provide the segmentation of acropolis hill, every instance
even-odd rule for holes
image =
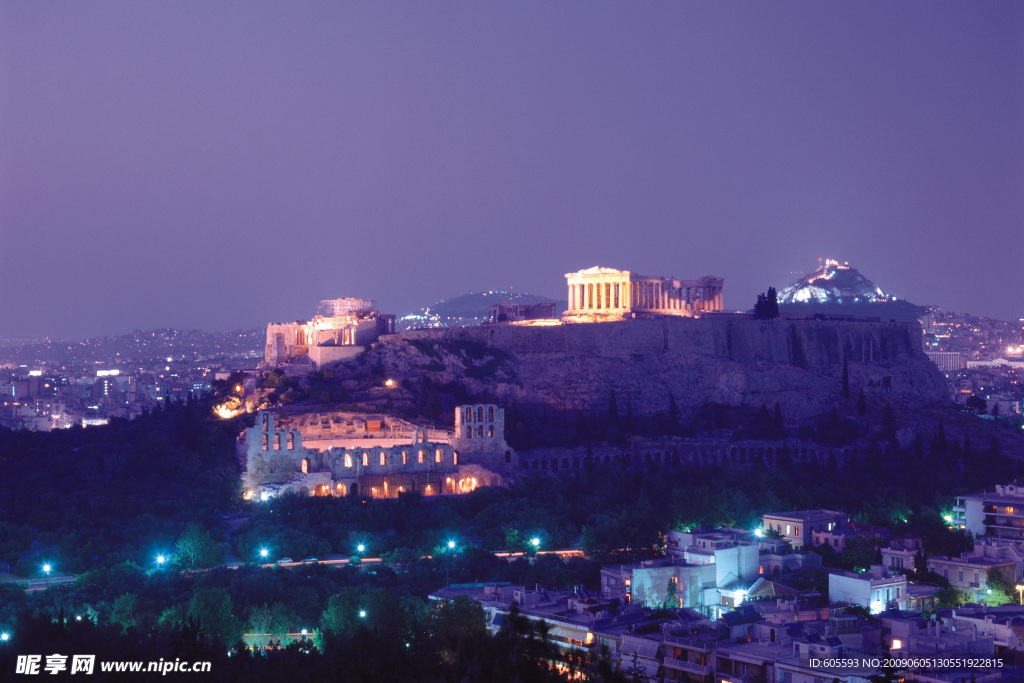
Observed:
[[[388,377],[398,381],[426,376],[436,383],[461,382],[471,395],[487,395],[497,402],[564,410],[605,411],[613,390],[622,406],[628,398],[637,415],[664,412],[671,393],[683,414],[694,413],[706,402],[737,406],[780,405],[787,418],[803,418],[823,413],[837,404],[845,359],[853,388],[903,401],[941,400],[946,397],[945,380],[920,347],[920,329],[916,322],[857,322],[814,320],[755,321],[751,316],[722,314],[703,318],[667,317],[601,323],[548,326],[491,326],[417,331],[383,336],[368,352],[366,362],[380,366]],[[464,350],[467,344],[486,355],[474,359]]]
[[[527,409],[597,412],[606,410],[612,393],[638,415],[665,412],[670,395],[684,417],[710,402],[728,406],[779,406],[788,419],[816,416],[837,405],[844,362],[854,391],[904,402],[942,400],[946,395],[944,378],[921,349],[921,332],[917,321],[889,322],[816,319],[756,320],[749,314],[723,312],[722,279],[711,276],[689,281],[596,267],[567,274],[568,308],[561,320],[524,320],[518,324],[499,323],[387,334],[392,317],[374,311],[370,300],[337,300],[362,302],[358,312],[315,318],[312,324],[268,325],[267,364],[301,374],[326,366],[351,391],[377,404],[396,400],[402,392],[379,393],[381,372],[397,387],[409,382],[456,386],[469,398]],[[363,329],[376,331],[371,339],[355,341]],[[340,303],[322,302],[321,310],[339,310]],[[508,320],[504,312],[492,320]]]

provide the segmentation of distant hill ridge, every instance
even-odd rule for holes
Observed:
[[[500,290],[491,290],[486,292],[464,294],[450,299],[445,299],[413,312],[402,315],[396,322],[396,327],[399,331],[420,328],[436,328],[463,327],[479,324],[487,320],[489,306],[505,303],[514,303],[526,305],[556,301],[546,296]],[[564,310],[565,306],[562,302],[556,302],[558,315]]]

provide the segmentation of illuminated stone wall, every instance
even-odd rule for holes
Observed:
[[[256,425],[243,431],[238,440],[239,454],[245,464],[243,479],[247,498],[263,499],[287,492],[314,495],[346,496],[351,495],[379,498],[393,498],[404,492],[416,492],[426,495],[461,494],[481,486],[504,485],[503,475],[486,466],[492,461],[499,462],[498,449],[505,440],[493,441],[488,454],[472,448],[460,451],[461,440],[448,441],[443,432],[431,440],[427,428],[416,428],[410,439],[390,438],[385,434],[368,434],[357,442],[351,438],[343,445],[334,444],[323,450],[304,445],[302,430],[278,427],[276,415],[264,411],[257,414]],[[474,441],[483,447],[486,439]],[[473,407],[459,407],[463,412]],[[493,410],[496,406],[479,406]]]

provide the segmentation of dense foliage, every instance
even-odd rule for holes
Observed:
[[[240,420],[220,421],[209,418],[209,406],[190,402],[187,406],[175,404],[132,421],[116,420],[105,426],[40,433],[0,429],[0,539],[0,560],[24,576],[36,574],[41,561],[54,562],[60,572],[74,573],[131,560],[141,564],[152,562],[157,553],[169,553],[180,535],[191,522],[209,530],[217,541],[224,540],[222,516],[239,505],[240,469],[233,451],[233,438],[243,428]]]

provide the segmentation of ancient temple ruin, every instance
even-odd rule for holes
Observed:
[[[562,319],[567,322],[588,322],[625,319],[653,315],[668,315],[686,317],[697,317],[703,313],[723,310],[723,279],[708,275],[698,280],[680,280],[670,277],[641,275],[627,271],[597,266],[566,275],[568,290],[568,307]]]
[[[288,323],[268,323],[264,364],[272,368],[290,364],[303,365],[315,370],[328,363],[353,357],[383,334],[390,334],[395,332],[395,315],[379,313],[374,299],[342,298],[321,301],[317,314],[310,322],[304,320]]]

